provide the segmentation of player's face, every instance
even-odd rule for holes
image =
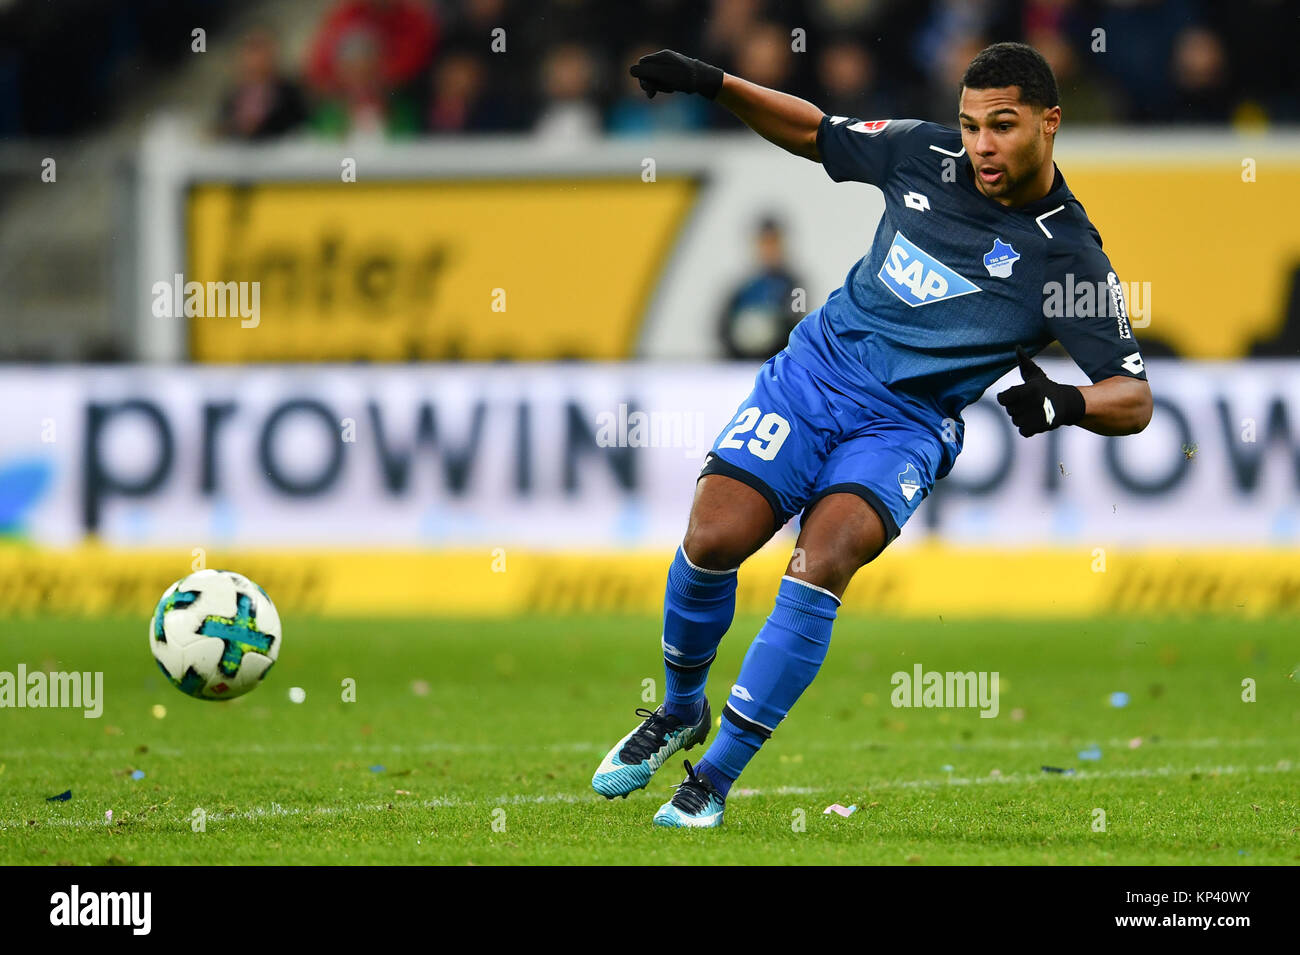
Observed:
[[[1047,183],[1050,188],[1051,135],[1059,124],[1060,114],[1059,106],[1044,110],[1022,103],[1019,97],[1019,87],[988,89],[962,89],[959,108],[959,120],[963,142],[974,169],[976,186],[986,195],[1006,205],[1017,205],[1036,198],[1047,168]]]

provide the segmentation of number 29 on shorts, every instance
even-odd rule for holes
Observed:
[[[772,411],[764,416],[758,407],[749,407],[740,412],[718,446],[721,449],[740,449],[744,447],[761,460],[770,461],[774,459],[791,430],[789,422]],[[754,436],[744,443],[739,437],[752,431]]]

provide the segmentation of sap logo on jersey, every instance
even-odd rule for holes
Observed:
[[[900,232],[897,232],[877,277],[898,297],[908,305],[914,307],[977,292],[981,289],[912,243]]]

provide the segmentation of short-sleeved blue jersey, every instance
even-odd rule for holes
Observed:
[[[853,267],[842,287],[792,332],[788,348],[791,357],[828,383],[850,394],[859,389],[929,423],[954,418],[1015,364],[1017,344],[1033,355],[1057,339],[1093,382],[1117,375],[1146,379],[1143,363],[1128,321],[1121,284],[1103,251],[1100,237],[1057,169],[1051,192],[1038,201],[1016,208],[1005,207],[978,191],[958,130],[915,120],[864,121],[828,115],[821,122],[816,139],[824,168],[833,180],[869,183],[883,190],[886,207],[869,250]]]

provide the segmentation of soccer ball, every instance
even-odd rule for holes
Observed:
[[[158,601],[149,629],[150,646],[159,668],[173,685],[188,695],[207,700],[223,700],[239,696],[258,686],[277,658],[281,640],[281,625],[278,612],[265,591],[246,577],[234,572],[206,569],[193,573],[170,586]]]

